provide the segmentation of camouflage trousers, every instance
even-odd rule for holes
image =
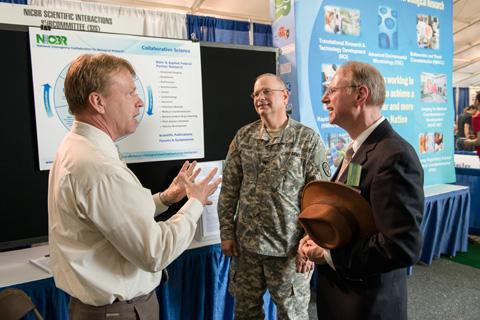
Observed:
[[[295,256],[291,257],[278,257],[266,256],[244,251],[242,251],[239,256],[232,259],[230,271],[230,280],[229,291],[235,298],[235,306],[234,311],[236,320],[251,319],[264,319],[263,302],[263,296],[267,288],[277,308],[277,319],[283,319],[308,320],[308,306],[310,298],[310,285],[311,273],[301,274],[295,272]]]

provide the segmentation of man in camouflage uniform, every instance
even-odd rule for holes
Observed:
[[[289,95],[284,83],[280,78],[272,74],[263,74],[257,78],[252,96],[256,110],[260,119],[240,129],[231,144],[227,157],[223,175],[223,182],[218,207],[223,252],[228,256],[233,256],[230,277],[230,291],[235,297],[235,319],[264,319],[262,294],[268,289],[276,305],[279,319],[308,319],[308,305],[310,297],[309,284],[311,273],[295,273],[295,262],[298,243],[304,232],[297,222],[297,217],[300,211],[300,201],[303,188],[310,181],[328,179],[330,175],[325,149],[319,136],[311,129],[289,118],[286,111]],[[307,266],[304,271],[310,270],[312,266]]]

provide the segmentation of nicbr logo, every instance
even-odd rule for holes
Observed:
[[[67,37],[63,36],[54,35],[36,34],[36,43],[39,44],[61,45],[67,45]]]

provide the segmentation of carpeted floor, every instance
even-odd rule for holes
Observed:
[[[412,275],[408,277],[408,308],[409,320],[480,320],[480,267],[475,268],[471,266],[472,261],[477,261],[480,256],[480,251],[475,251],[480,249],[480,237],[469,243],[469,249],[467,254],[458,254],[454,259],[450,258],[442,258],[434,260],[431,266],[419,265],[414,266]],[[312,299],[309,308],[310,320],[316,320],[315,294],[312,291]],[[453,260],[462,259],[466,259],[460,255],[468,256],[468,261],[467,265],[462,262]]]
[[[476,236],[470,236],[469,239],[468,251],[465,253],[459,253],[454,257],[449,258],[449,260],[476,268],[480,270],[480,237]]]
[[[409,320],[480,320],[480,269],[475,268],[462,264],[453,262],[445,258],[441,258],[433,261],[432,265],[428,266],[417,265],[413,268],[413,272],[412,276],[408,277],[408,306]]]

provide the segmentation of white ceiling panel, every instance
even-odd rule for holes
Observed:
[[[453,20],[454,46],[454,59],[453,86],[467,87],[479,82],[480,72],[480,0],[454,0]]]
[[[454,82],[456,82],[458,83],[460,87],[473,86],[480,84],[480,73],[475,73],[477,74],[469,75],[454,76]]]

